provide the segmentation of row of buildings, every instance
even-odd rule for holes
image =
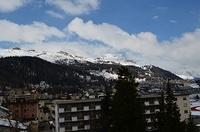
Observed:
[[[53,101],[52,110],[53,122],[52,124],[54,127],[55,132],[71,132],[75,131],[82,132],[97,132],[101,127],[99,117],[100,119],[101,109],[101,99],[86,99],[82,100],[78,99],[79,100],[57,100]],[[156,129],[155,123],[157,119],[157,115],[160,110],[160,108],[161,96],[157,94],[149,94],[147,95],[142,95],[141,97],[142,101],[144,104],[144,113],[147,125],[146,130],[149,131]],[[180,116],[181,121],[187,120],[190,116],[190,103],[188,94],[177,94],[175,95],[176,99],[176,102],[179,108],[181,117]]]
[[[89,96],[85,97],[68,95],[69,96],[64,96],[52,99],[53,98],[42,98],[36,94],[38,92],[32,92],[30,95],[23,91],[23,93],[15,93],[11,92],[10,96],[3,105],[9,109],[2,109],[2,111],[10,110],[10,113],[6,115],[7,117],[1,117],[4,120],[3,118],[14,120],[18,121],[23,122],[29,132],[30,125],[33,124],[32,129],[33,127],[35,131],[39,131],[43,128],[50,132],[71,132],[75,131],[80,132],[98,132],[101,128],[101,124],[100,119],[102,111],[102,101],[101,96]],[[146,123],[146,130],[149,131],[156,129],[157,114],[160,111],[161,97],[159,93],[159,85],[156,91],[149,92],[149,84],[143,84],[143,88],[141,88],[142,93],[140,97],[144,106],[144,112]],[[183,92],[176,92],[175,95],[177,104],[179,108],[181,117],[180,116],[181,121],[187,120],[190,116],[191,111],[190,104],[189,95]],[[45,129],[48,124],[49,129]],[[0,116],[1,116],[1,107],[0,108]],[[1,122],[0,125],[1,128]]]

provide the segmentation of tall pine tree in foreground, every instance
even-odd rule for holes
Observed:
[[[120,69],[119,70],[118,75],[118,79],[115,86],[116,92],[113,98],[112,105],[112,132],[144,132],[145,130],[144,120],[143,115],[143,108],[138,97],[137,90],[138,83],[135,82],[135,78],[132,75],[127,68],[123,67]]]
[[[111,90],[111,86],[109,84],[109,87],[106,83],[105,85],[105,95],[102,101],[102,111],[100,121],[101,119],[101,124],[102,128],[101,132],[110,132],[112,120],[111,116],[112,110],[112,105],[111,107],[112,103],[112,99],[111,94],[112,94]]]
[[[162,89],[161,94],[161,98],[159,107],[160,111],[159,113],[158,111],[158,118],[157,129],[159,129],[154,131],[156,132],[164,132],[164,124],[166,123],[165,120],[165,99],[164,92]]]
[[[166,90],[166,94],[163,98],[163,94],[162,97],[163,99],[164,97],[165,102],[162,107],[163,107],[161,111],[163,113],[160,113],[162,118],[160,118],[158,123],[159,125],[159,130],[157,131],[162,132],[170,132],[175,131],[180,132],[178,131],[183,132],[184,130],[184,126],[182,122],[181,124],[180,117],[179,109],[176,103],[176,97],[175,99],[174,94],[170,86],[169,79],[168,81]]]

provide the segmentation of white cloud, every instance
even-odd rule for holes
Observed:
[[[47,13],[47,14],[53,17],[61,19],[64,19],[64,16],[56,12],[49,10],[45,12]]]
[[[75,18],[68,26],[65,30],[70,32],[75,33],[81,37],[81,38],[92,41],[100,41],[114,48],[119,49],[129,49],[137,53],[141,53],[148,56],[151,55],[156,55],[160,53],[160,51],[161,50],[158,44],[157,38],[156,37],[153,33],[147,32],[142,32],[138,34],[130,34],[124,31],[118,27],[117,26],[105,23],[101,24],[95,24],[91,21],[85,22],[81,19],[79,18]],[[149,52],[151,50],[155,50],[157,51],[153,52]],[[160,50],[158,50],[155,49],[160,49]]]
[[[29,25],[21,25],[5,20],[0,20],[0,42],[5,41],[16,43],[26,42],[29,43],[34,43],[32,44],[25,44],[24,47],[34,47],[39,49],[55,51],[63,50],[76,55],[87,57],[95,58],[109,53],[114,54],[120,54],[125,55],[128,59],[137,60],[137,64],[153,64],[180,74],[185,71],[198,75],[200,78],[199,72],[200,74],[200,52],[200,29],[197,29],[193,32],[184,33],[181,37],[174,38],[173,40],[163,41],[159,41],[156,35],[150,32],[143,32],[135,34],[131,34],[123,30],[118,26],[106,23],[96,24],[92,21],[85,22],[79,18],[74,18],[64,29],[60,30],[54,27],[51,27],[43,23],[35,22]],[[67,38],[72,36],[73,41],[69,41]],[[59,41],[54,41],[55,36]],[[77,34],[74,36],[72,35]]]
[[[197,29],[193,32],[184,34],[180,37],[172,40],[162,42],[158,41],[156,35],[150,32],[143,32],[136,34],[130,34],[124,31],[120,28],[114,25],[106,23],[99,24],[95,24],[91,21],[85,22],[79,18],[75,18],[68,26],[65,30],[69,32],[77,34],[81,38],[92,41],[99,41],[103,43],[108,46],[111,46],[114,50],[126,49],[132,53],[132,57],[129,52],[129,57],[134,58],[138,57],[145,62],[157,65],[162,67],[176,72],[191,71],[198,73],[200,72],[200,67],[199,69],[200,61],[200,52],[199,54],[200,48],[200,29]]]
[[[39,22],[33,22],[32,24],[28,25],[20,25],[7,20],[0,20],[0,41],[16,42],[18,43],[20,42],[35,43],[43,41],[48,40],[48,38],[55,37],[60,38],[65,37],[65,34],[61,31],[54,27],[51,27],[43,23]]]
[[[46,0],[46,4],[47,3],[54,6],[63,11],[67,14],[74,15],[88,14],[90,11],[98,9],[100,2],[100,0]]]
[[[0,12],[10,12],[14,11],[19,8],[26,4],[26,3],[30,1],[31,0],[0,0]]]
[[[31,49],[35,49],[41,51],[49,51],[53,52],[64,51],[74,55],[80,56],[88,58],[96,58],[103,55],[103,54],[112,53],[116,53],[116,51],[112,49],[112,50],[107,47],[106,47],[102,45],[97,45],[89,44],[85,42],[75,41],[77,42],[63,41],[61,42],[45,42],[37,43],[33,45],[26,45],[28,44],[23,45],[23,48]]]
[[[177,21],[172,19],[168,21],[173,24],[177,23]]]
[[[155,20],[160,18],[159,17],[159,16],[156,15],[151,18]]]

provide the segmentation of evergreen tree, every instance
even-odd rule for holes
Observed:
[[[112,107],[111,104],[112,104],[111,93],[110,89],[112,89],[106,85],[105,86],[105,95],[102,101],[102,107],[101,120],[102,130],[100,131],[105,132],[109,132],[110,130],[112,118],[111,120]]]
[[[169,79],[168,81],[166,91],[165,103],[163,108],[164,108],[164,113],[162,113],[162,118],[164,119],[159,121],[159,127],[160,125],[159,130],[160,128],[159,132],[170,132],[175,131],[179,132],[180,131],[184,131],[184,126],[181,122],[180,120],[180,116],[179,109],[176,103],[176,98],[175,98],[172,90],[170,86]],[[164,121],[165,123],[162,122]]]
[[[120,69],[119,70],[118,75],[118,79],[115,86],[116,92],[113,98],[112,105],[112,131],[115,132],[143,132],[145,131],[145,127],[144,122],[142,105],[141,105],[139,97],[138,99],[137,89],[138,83],[135,82],[135,78],[132,75],[127,68],[123,67]]]
[[[160,104],[159,109],[160,107],[160,112],[158,112],[158,121],[157,126],[158,130],[155,132],[164,132],[164,131],[165,117],[164,119],[165,115],[165,101],[164,92],[162,89],[161,93],[161,97]]]

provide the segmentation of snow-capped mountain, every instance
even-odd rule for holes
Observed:
[[[82,61],[85,59],[83,58],[78,56],[74,56],[63,51],[56,52],[42,51],[38,51],[31,49],[32,50],[27,50],[18,48],[14,48],[12,49],[0,49],[0,57],[17,56],[25,56],[38,57],[51,62],[55,62],[59,60],[68,60],[69,64],[71,61],[71,63],[75,60]]]
[[[105,55],[102,57],[95,59],[90,59],[73,55],[62,51],[57,52],[53,52],[30,50],[24,50],[17,48],[12,49],[6,49],[0,50],[0,56],[3,58],[0,58],[0,85],[13,86],[15,87],[23,85],[37,85],[42,82],[46,82],[48,84],[53,87],[57,87],[70,90],[74,89],[85,88],[91,87],[96,89],[107,81],[112,82],[119,77],[118,76],[117,73],[122,64],[130,70],[136,78],[136,81],[139,82],[147,80],[151,80],[153,78],[161,78],[180,79],[179,77],[172,73],[158,67],[152,66],[154,65],[148,66],[140,67],[133,62],[132,61],[128,61],[122,57],[119,57],[111,55]]]
[[[37,57],[50,62],[58,64],[71,65],[77,64],[82,68],[79,64],[81,64],[84,66],[90,67],[91,65],[95,65],[94,68],[95,69],[99,67],[101,66],[99,65],[111,65],[110,68],[113,66],[119,65],[130,66],[135,67],[135,74],[136,74],[142,78],[145,77],[159,77],[170,76],[173,78],[178,78],[168,71],[162,69],[158,67],[156,67],[152,65],[140,66],[133,60],[128,60],[124,57],[120,55],[116,54],[106,54],[102,56],[95,58],[90,58],[82,57],[77,55],[73,55],[67,52],[63,51],[53,51],[55,52],[49,51],[45,51],[30,49],[23,49],[16,47],[17,48],[7,49],[0,49],[0,57],[20,56],[24,56]],[[100,74],[98,75],[103,76],[106,78],[111,78],[115,79],[116,77],[116,71],[114,72],[107,70],[110,72],[105,72],[105,68],[100,71],[90,71],[91,69],[87,69],[91,72],[89,73],[95,75]],[[178,76],[180,77],[184,79],[185,79],[184,76]]]
[[[0,49],[0,57],[17,56],[25,56],[38,57],[45,60],[55,63],[57,62],[65,64],[72,64],[76,62],[83,63],[88,62],[100,64],[115,64],[126,65],[130,65],[140,67],[132,60],[128,60],[124,57],[116,55],[111,54],[107,54],[96,58],[88,58],[82,57],[75,55],[70,54],[64,51],[53,52],[51,51],[38,51],[31,49],[29,49],[14,48],[10,49]]]

